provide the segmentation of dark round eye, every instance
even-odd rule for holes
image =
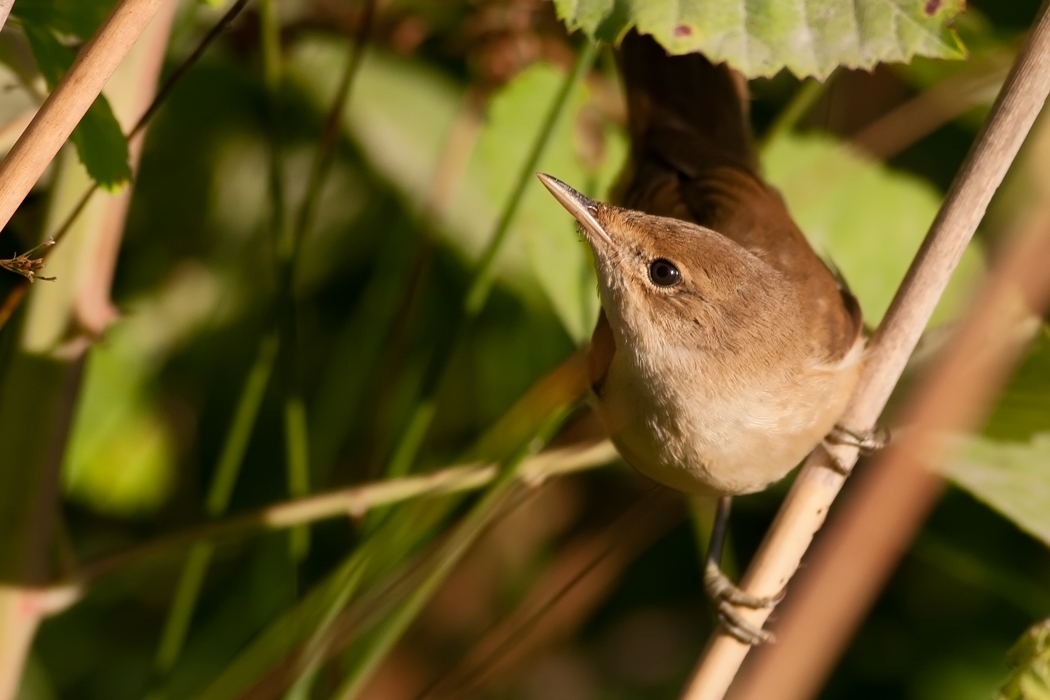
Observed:
[[[653,261],[649,267],[649,273],[651,281],[658,286],[667,287],[673,286],[681,281],[681,274],[679,270],[673,263],[665,259],[661,258]]]

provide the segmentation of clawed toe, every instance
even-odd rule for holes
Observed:
[[[742,643],[752,646],[773,643],[777,640],[774,634],[755,625],[747,620],[728,602],[722,601],[717,606],[718,618],[720,623],[729,634]]]
[[[709,562],[705,568],[704,582],[705,590],[709,598],[716,603],[723,601],[736,605],[757,609],[773,608],[783,598],[783,592],[774,597],[759,597],[748,593],[737,586],[715,565]]]
[[[828,443],[852,446],[856,448],[864,455],[869,455],[884,448],[888,444],[890,437],[889,430],[882,426],[877,426],[872,429],[863,431],[852,428],[841,423],[836,423],[825,438]]]
[[[721,624],[733,637],[744,644],[753,645],[773,642],[776,638],[769,632],[764,630],[743,618],[733,606],[741,606],[756,609],[772,609],[783,597],[783,593],[770,597],[761,597],[755,596],[741,589],[729,580],[716,564],[708,563],[705,568],[704,583],[706,593],[715,605]]]

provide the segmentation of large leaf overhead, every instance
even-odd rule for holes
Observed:
[[[948,23],[964,6],[962,0],[751,0],[736,2],[720,0],[554,0],[558,13],[570,29],[580,29],[593,38],[615,43],[630,26],[653,36],[673,54],[700,51],[713,60],[727,62],[748,77],[769,76],[786,67],[799,76],[827,77],[835,67],[870,68],[879,62],[906,62],[916,55],[938,58],[964,58],[966,51]]]

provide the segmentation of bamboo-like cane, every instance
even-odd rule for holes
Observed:
[[[951,445],[941,437],[976,429],[1028,344],[1018,340],[1018,292],[1037,314],[1050,307],[1050,275],[1046,275],[1050,251],[1050,217],[1042,215],[1017,237],[1002,255],[979,300],[952,339],[950,347],[917,392],[903,422],[909,431],[860,476],[834,526],[809,552],[806,565],[774,627],[780,643],[758,652],[731,693],[733,700],[757,700],[772,697],[782,700],[804,700],[815,695],[942,491],[944,481],[933,469]]]
[[[874,425],[988,205],[1050,92],[1050,18],[1045,1],[983,128],[948,193],[938,215],[873,340],[862,378],[842,423],[862,430]],[[846,466],[856,463],[857,450],[846,445],[814,451],[804,466],[743,579],[742,588],[757,596],[777,595],[790,580],[845,479],[832,465],[833,457]],[[750,648],[725,633],[718,632],[706,648],[682,697],[686,700],[716,700],[724,697]],[[762,626],[770,612],[766,610],[741,610],[750,622]]]

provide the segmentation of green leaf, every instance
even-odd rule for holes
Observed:
[[[101,513],[124,516],[142,515],[158,509],[171,493],[178,477],[176,436],[153,383],[158,370],[179,345],[196,334],[212,315],[220,289],[216,279],[198,269],[187,268],[172,276],[154,293],[124,302],[127,314],[107,329],[106,342],[93,345],[88,355],[62,467],[63,486],[67,495]]]
[[[41,28],[48,28],[61,34],[70,35],[83,39],[89,38],[96,30],[115,4],[115,0],[18,0],[12,8],[12,15],[20,19],[23,23],[36,25]]]
[[[523,242],[533,274],[571,337],[579,342],[587,338],[597,317],[598,303],[595,278],[588,247],[576,231],[575,222],[546,190],[535,181],[526,192],[512,227],[513,236]],[[465,177],[465,185],[480,189],[493,205],[505,199],[532,144],[536,131],[544,119],[553,97],[564,80],[564,73],[549,64],[539,63],[522,72],[492,99],[486,125],[480,137]],[[626,154],[626,142],[621,132],[608,130],[602,136],[608,154],[594,174],[587,171],[577,154],[576,140],[581,110],[585,108],[589,95],[586,85],[581,83],[570,97],[565,114],[556,127],[539,165],[539,171],[550,173],[594,197],[603,198]]]
[[[70,136],[81,160],[89,174],[101,187],[111,191],[131,178],[127,140],[105,97],[99,94]],[[52,90],[72,64],[75,56],[72,50],[60,43],[48,28],[25,20],[23,26],[31,48],[40,70]]]
[[[885,312],[940,206],[941,196],[930,184],[915,176],[892,169],[847,148],[826,136],[786,134],[774,140],[763,152],[763,163],[770,181],[780,189],[793,215],[819,254],[826,256],[840,270],[861,304],[868,325],[876,325]],[[934,322],[950,317],[961,309],[969,289],[984,267],[981,258],[972,244],[965,254],[934,316]]]
[[[372,51],[365,56],[346,115],[347,127],[372,164],[411,201],[423,202],[445,145],[463,111],[464,93],[440,74],[419,63]],[[438,227],[443,240],[470,262],[476,260],[490,238],[498,216],[564,74],[551,64],[538,64],[523,72],[493,97],[476,142],[462,146],[472,151],[442,210]],[[548,302],[574,341],[581,341],[588,336],[597,314],[598,298],[588,251],[569,216],[537,182],[530,184],[495,264],[497,281],[526,301],[538,306]],[[605,128],[602,138],[606,154],[594,171],[584,167],[577,153],[582,109],[590,96],[586,84],[581,84],[570,98],[570,105],[553,134],[539,168],[599,198],[604,196],[627,152],[626,141],[620,132]],[[289,53],[289,73],[321,107],[329,104],[346,46],[328,38],[307,37]]]
[[[996,694],[996,700],[1050,700],[1050,619],[1033,624],[1007,653],[1007,661],[1014,671]]]
[[[1047,466],[1050,462],[1050,432],[1033,435],[1028,443],[1003,442],[985,438],[974,438],[959,457],[949,460],[941,466],[942,472],[957,484],[1013,521],[1024,530],[1050,545],[1050,480]]]
[[[1026,358],[1001,396],[983,431],[984,435],[997,440],[1027,442],[1034,433],[1050,433],[1050,328],[1044,327],[1036,337]]]
[[[869,69],[879,62],[906,62],[916,55],[957,59],[966,57],[965,48],[947,23],[965,6],[961,0],[814,0],[753,0],[733,3],[716,0],[554,0],[557,12],[571,30],[582,29],[589,37],[615,42],[631,27],[652,35],[673,54],[701,51],[716,62],[727,62],[749,77],[770,76],[786,67],[798,76],[826,77],[838,66]]]
[[[1050,471],[1046,468],[1050,460],[1050,328],[1043,327],[1039,332],[1028,354],[1000,398],[985,427],[983,436],[968,443],[962,456],[949,460],[939,468],[944,475],[1039,539],[1050,545]]]

